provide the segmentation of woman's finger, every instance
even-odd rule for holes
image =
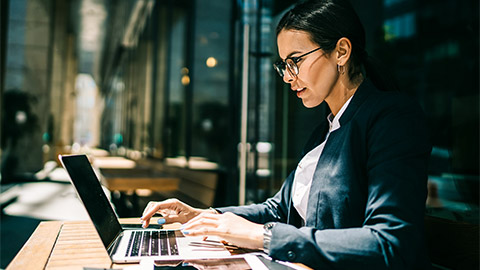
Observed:
[[[192,230],[186,230],[182,231],[183,234],[187,236],[218,236],[223,235],[222,233],[215,228],[211,227],[201,227],[203,228]]]
[[[188,222],[186,224],[192,223],[198,221],[198,220],[207,219],[216,220],[220,220],[221,217],[222,219],[222,215],[215,214],[209,213],[202,213],[193,218]]]
[[[196,230],[205,227],[211,227],[215,228],[219,226],[219,222],[214,220],[206,219],[201,219],[194,222],[189,222],[184,225],[182,230],[186,230],[187,231],[192,230]]]
[[[154,205],[154,203],[153,202],[149,202],[149,203],[145,209],[143,213],[141,218],[140,219],[142,222],[142,227],[145,228],[149,226],[151,216],[148,216],[147,213],[149,213]]]
[[[145,208],[142,214],[142,217],[145,216],[146,213],[150,211],[150,210],[153,206],[155,202],[150,201]]]
[[[160,207],[160,205],[156,203],[155,203],[150,206],[146,208],[149,208],[145,210],[141,218],[141,220],[148,220],[157,212]]]
[[[183,218],[180,215],[172,213],[172,214],[163,215],[159,220],[162,219],[164,219],[164,221],[160,223],[164,224],[163,223],[169,224],[170,223],[179,222],[181,223]]]
[[[152,202],[147,205],[147,208],[142,217],[142,221],[145,217],[145,219],[149,219],[156,213],[160,210],[164,209],[168,209],[172,210],[175,209],[177,204],[178,204],[178,200],[170,199],[160,202]]]

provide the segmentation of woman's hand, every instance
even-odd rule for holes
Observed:
[[[259,249],[263,247],[263,225],[254,223],[234,214],[229,212],[222,214],[216,214],[205,212],[200,214],[182,226],[183,233],[188,236],[196,236],[200,235],[209,236],[217,236],[231,243],[240,247],[254,249]]]
[[[187,222],[193,218],[204,212],[209,212],[214,213],[210,210],[205,210],[194,208],[176,199],[170,199],[160,202],[149,202],[145,209],[141,218],[142,223],[144,228],[148,227],[151,218],[154,214],[158,213],[162,215],[163,217],[159,219],[158,223],[160,224],[178,222],[183,223]]]

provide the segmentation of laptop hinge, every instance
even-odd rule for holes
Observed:
[[[115,240],[110,245],[107,250],[109,255],[112,256],[115,254],[120,242],[123,237],[123,232],[121,232],[114,238]]]

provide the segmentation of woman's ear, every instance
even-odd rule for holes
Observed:
[[[341,37],[337,42],[335,52],[336,50],[337,65],[342,66],[346,64],[350,57],[352,49],[351,41],[347,38],[345,37]]]

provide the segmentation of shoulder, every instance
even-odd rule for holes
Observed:
[[[368,85],[368,89],[369,95],[365,102],[365,106],[373,110],[375,109],[380,110],[392,110],[399,109],[401,110],[406,108],[409,109],[420,109],[418,102],[412,97],[403,92],[393,91],[381,91],[376,88],[372,85]]]
[[[413,152],[417,151],[428,152],[429,146],[428,131],[426,119],[424,112],[420,105],[414,98],[403,92],[387,92],[374,89],[359,110],[361,115],[365,117],[361,123],[365,128],[366,135],[371,146],[376,145],[390,145],[389,149],[396,147],[402,147],[404,151],[408,151]]]
[[[378,90],[371,82],[367,81],[360,86],[355,95],[356,100],[352,100],[351,116],[350,123],[357,131],[358,135],[363,134],[370,142],[407,140],[411,141],[417,139],[417,143],[423,143],[429,140],[425,115],[419,103],[412,97],[403,92],[383,91]]]
[[[363,99],[361,103],[358,106],[357,116],[361,118],[368,118],[366,120],[372,124],[382,120],[389,120],[400,119],[402,118],[406,120],[410,119],[412,121],[424,121],[424,113],[418,102],[412,97],[403,92],[381,91],[374,87],[368,80],[367,82],[358,89],[359,93]]]

